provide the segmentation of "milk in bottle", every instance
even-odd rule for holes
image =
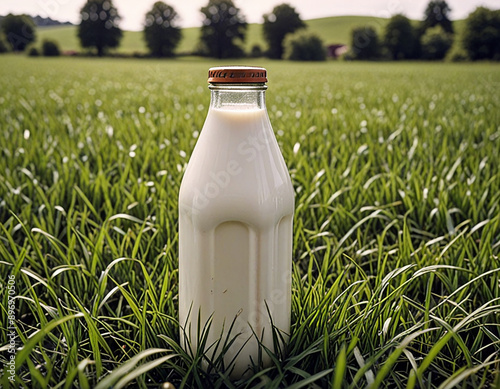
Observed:
[[[217,359],[225,343],[233,341],[224,356],[224,367],[233,379],[243,376],[250,366],[259,362],[259,341],[274,352],[272,323],[285,339],[290,330],[292,243],[292,227],[294,208],[294,193],[289,174],[272,129],[265,105],[267,73],[263,67],[220,67],[209,69],[209,87],[211,91],[211,102],[206,120],[182,180],[179,197],[179,318],[182,344],[186,351],[195,353],[200,346],[198,342],[204,327],[210,319],[208,337],[203,350],[209,359]],[[262,366],[270,363],[264,350],[260,355]],[[215,344],[218,338],[222,340],[216,351]]]

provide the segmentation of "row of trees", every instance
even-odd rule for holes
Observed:
[[[232,0],[209,0],[208,4],[200,10],[203,16],[200,38],[196,53],[202,55],[219,58],[241,57],[245,54],[241,46],[245,39],[246,31],[248,26],[240,9],[235,6]],[[78,37],[83,48],[94,49],[99,56],[103,56],[107,48],[118,48],[124,32],[118,27],[121,17],[111,0],[88,0],[80,11],[81,22],[78,27]],[[144,25],[144,39],[151,55],[158,57],[172,56],[182,37],[182,31],[178,26],[179,16],[173,7],[159,0],[145,16]],[[275,6],[271,13],[264,15],[263,32],[268,45],[268,50],[264,54],[259,45],[252,48],[251,55],[257,57],[265,54],[271,58],[282,59],[285,53],[285,37],[306,26],[295,9],[287,4]],[[35,27],[30,17],[25,15],[7,15],[2,26],[13,51],[23,51],[36,38]],[[314,36],[302,35],[288,43],[289,49],[286,58],[297,59],[325,59],[326,53],[322,40]],[[31,46],[29,53],[34,56],[39,51]],[[2,42],[0,39],[0,52]]]
[[[363,60],[372,59],[442,59],[453,45],[453,56],[465,59],[500,59],[500,10],[494,11],[480,7],[470,14],[465,23],[465,31],[460,39],[456,38],[448,4],[443,0],[431,0],[426,8],[423,20],[417,25],[401,14],[393,16],[385,27],[383,37],[378,37],[377,29],[372,26],[359,27],[352,31],[352,46],[346,58]],[[259,46],[252,47],[251,55],[257,57],[264,54],[276,59],[323,60],[327,56],[322,40],[306,32],[294,32],[305,29],[306,25],[294,8],[287,4],[275,6],[271,13],[263,15],[263,34],[268,46],[265,54]],[[237,57],[245,54],[242,48],[248,26],[240,9],[235,6],[232,0],[209,0],[208,4],[200,10],[203,16],[200,38],[196,53],[219,58]],[[119,27],[120,15],[111,0],[88,0],[80,11],[81,21],[78,27],[78,35],[82,47],[95,50],[100,57],[108,48],[118,47],[123,35]],[[174,8],[159,0],[145,16],[144,25],[144,37],[151,55],[159,57],[172,56],[182,37],[182,31],[177,24],[179,17]],[[7,43],[0,37],[0,52],[10,48],[15,51],[22,51],[37,37],[32,19],[25,15],[9,15],[4,18],[1,26]]]
[[[460,37],[456,36],[452,22],[449,16],[451,10],[445,0],[431,0],[426,8],[423,21],[416,26],[405,16],[401,14],[395,15],[391,18],[385,28],[382,38],[379,37],[375,28],[371,26],[358,27],[352,31],[352,46],[347,58],[360,60],[379,59],[388,59],[392,60],[411,59],[440,60],[444,58],[448,53],[452,60],[465,59],[477,60],[482,59],[489,59],[500,60],[500,10],[491,10],[483,7],[479,7],[469,15],[465,22],[465,27]]]
[[[246,31],[248,26],[240,9],[234,5],[233,0],[209,0],[208,4],[200,10],[203,16],[199,45],[197,49],[198,54],[219,58],[239,57],[245,54],[240,44],[244,42]],[[122,37],[122,32],[118,25],[120,18],[117,10],[110,0],[88,0],[81,10],[81,22],[78,30],[78,34],[82,47],[96,49],[98,55],[103,55],[106,48],[114,48],[118,46]],[[179,16],[173,7],[160,1],[155,3],[150,11],[145,15],[144,30],[144,37],[151,55],[160,57],[165,56],[172,56],[182,37],[182,31],[177,24]],[[286,4],[281,4],[273,9],[272,13],[264,15],[263,32],[269,47],[267,54],[272,58],[282,58],[284,51],[283,42],[286,35],[306,26],[294,8]],[[253,54],[258,55],[262,51],[258,48],[253,48]]]

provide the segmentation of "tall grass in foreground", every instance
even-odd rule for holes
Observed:
[[[329,387],[333,388],[378,387],[411,388],[500,387],[500,94],[500,68],[494,65],[368,64],[330,63],[315,65],[263,62],[270,72],[268,107],[275,132],[290,170],[296,193],[291,339],[285,354],[273,356],[273,365],[241,382],[231,382],[217,369],[206,375],[200,368],[204,356],[187,354],[180,348],[177,318],[177,196],[181,177],[204,120],[209,101],[205,78],[209,62],[57,59],[30,59],[6,56],[0,64],[0,268],[3,292],[9,275],[16,275],[17,365],[16,385],[22,387],[156,387],[167,380],[179,387]],[[1,293],[1,363],[7,362],[7,294]],[[3,374],[1,385],[8,387],[7,374]]]

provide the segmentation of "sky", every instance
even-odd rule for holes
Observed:
[[[302,19],[311,19],[330,16],[351,15],[360,15],[388,17],[396,13],[402,13],[413,19],[421,19],[428,0],[285,0],[233,0],[236,6],[240,8],[249,23],[262,23],[262,14],[271,12],[275,5],[286,2],[295,7]],[[9,13],[26,13],[32,15],[49,16],[54,19],[62,21],[69,21],[76,24],[79,22],[79,11],[86,0],[0,0],[0,15],[5,15]],[[126,30],[141,30],[144,22],[144,16],[156,0],[112,0],[122,19],[119,26]],[[179,23],[180,27],[191,27],[200,26],[202,18],[199,9],[208,3],[208,0],[165,0],[166,3],[174,7],[180,17]],[[496,9],[500,8],[500,0],[446,0],[452,10],[451,15],[452,19],[463,19],[478,6],[484,6]]]

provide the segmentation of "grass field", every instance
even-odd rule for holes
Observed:
[[[242,382],[230,382],[221,371],[202,372],[200,355],[188,355],[179,348],[177,313],[177,197],[181,178],[205,118],[210,97],[206,84],[207,69],[219,62],[189,59],[167,61],[75,58],[48,59],[9,55],[0,59],[0,188],[1,360],[4,367],[1,383],[8,388],[5,365],[9,357],[7,277],[15,277],[17,387],[156,387],[167,380],[178,387],[355,388],[453,388],[500,387],[500,94],[500,66],[492,64],[366,63],[331,62],[316,64],[262,61],[269,71],[268,110],[296,192],[294,231],[291,338],[285,355],[274,356],[274,365]]]
[[[322,38],[325,44],[334,44],[339,43],[350,44],[351,38],[351,32],[354,27],[369,25],[374,27],[381,35],[388,19],[368,16],[337,16],[310,20],[305,21],[307,25],[308,30],[317,34]],[[46,27],[38,29],[38,33],[39,41],[48,38],[58,41],[63,50],[81,51],[76,32],[77,27],[73,26],[58,26],[54,27]],[[147,52],[143,37],[143,33],[135,31],[125,31],[123,39],[120,46],[116,51],[119,53]],[[177,49],[177,53],[192,53],[195,49],[200,35],[199,28],[185,28],[183,31],[183,37]],[[249,25],[244,46],[245,52],[250,52],[252,46],[256,44],[260,45],[263,50],[267,47],[262,34],[262,25],[254,23]],[[463,24],[462,19],[454,22],[455,28],[457,32],[461,31]]]

